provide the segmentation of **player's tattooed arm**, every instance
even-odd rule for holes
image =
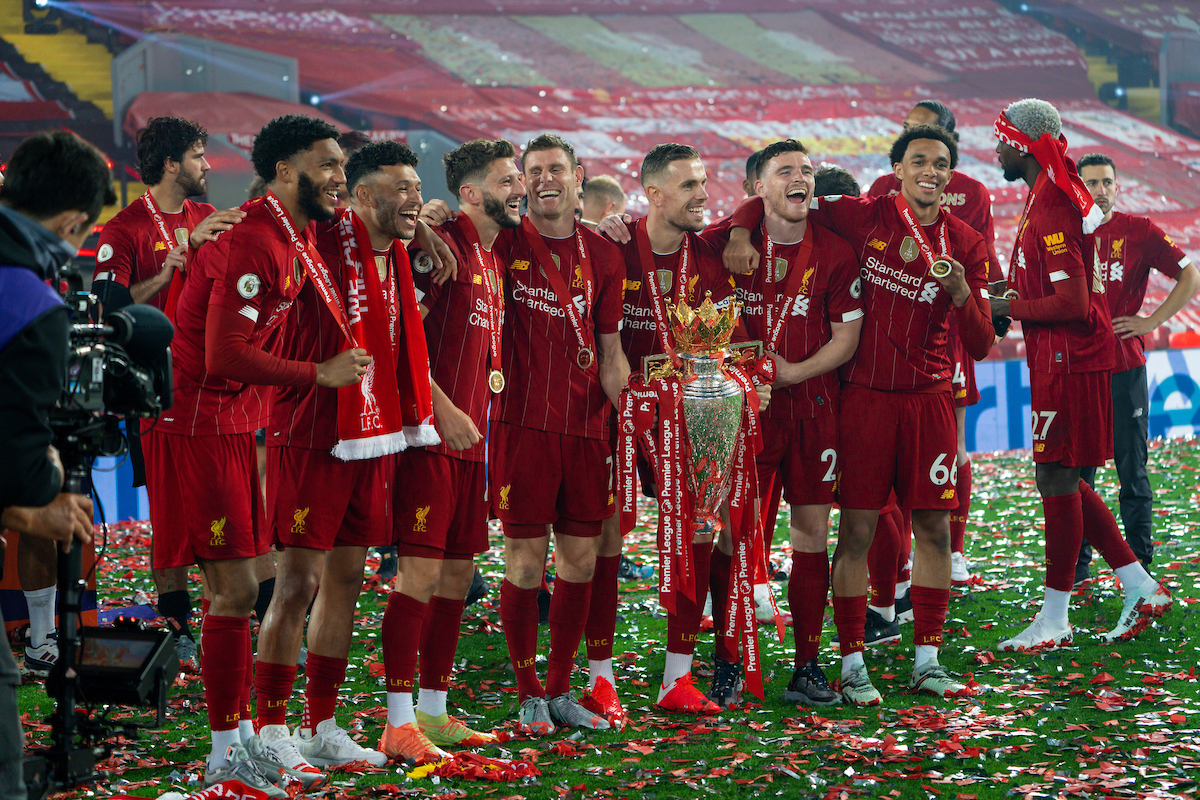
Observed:
[[[466,450],[478,443],[483,438],[469,415],[458,408],[435,382],[431,384],[435,423],[443,442],[452,449],[458,451]]]
[[[602,387],[613,406],[618,407],[621,393],[628,382],[631,371],[630,365],[622,347],[620,333],[598,334],[597,338],[599,362],[599,375]]]

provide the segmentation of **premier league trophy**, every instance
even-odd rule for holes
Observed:
[[[773,380],[773,362],[762,356],[761,342],[731,343],[739,314],[739,305],[731,302],[722,312],[708,296],[698,308],[665,303],[674,347],[669,353],[644,359],[641,373],[634,373],[622,398],[618,455],[618,492],[623,531],[630,530],[636,509],[635,481],[638,446],[655,473],[659,504],[660,603],[673,612],[679,592],[693,601],[697,595],[691,561],[691,547],[695,533],[703,528],[716,532],[723,528],[719,512],[728,499],[734,554],[731,612],[727,620],[716,620],[717,631],[735,643],[740,638],[747,657],[747,686],[761,697],[751,586],[757,574],[766,572],[763,539],[756,506],[758,483],[753,460],[762,443],[758,431],[756,381],[767,384]]]

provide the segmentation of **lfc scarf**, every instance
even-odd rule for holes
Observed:
[[[1068,144],[1065,136],[1053,137],[1048,133],[1044,133],[1037,140],[1033,140],[1011,123],[1003,110],[994,125],[995,136],[1001,141],[1011,146],[1023,154],[1032,155],[1054,183],[1065,193],[1080,212],[1083,219],[1083,233],[1092,234],[1102,222],[1104,214],[1095,204],[1079,176],[1075,164],[1067,155]]]
[[[352,211],[343,214],[334,227],[343,264],[342,291],[330,284],[328,273],[314,276],[314,284],[335,316],[346,320],[343,329],[349,347],[363,347],[373,360],[361,382],[338,388],[338,441],[331,453],[341,460],[361,460],[398,452],[410,445],[434,444],[440,441],[432,424],[432,406],[429,365],[421,320],[409,271],[377,264],[367,230],[359,217]],[[337,302],[344,293],[345,307]]]

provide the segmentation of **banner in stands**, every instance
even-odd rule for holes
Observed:
[[[1165,34],[1173,32],[1200,33],[1200,8],[1195,3],[1149,0],[1044,0],[1041,10],[1059,15],[1096,38],[1107,41],[1121,49],[1157,56]]]
[[[971,452],[1004,451],[1032,447],[1029,371],[1024,361],[984,361],[976,365],[976,382],[980,392],[980,403],[967,409],[965,438],[967,450]],[[1154,351],[1147,354],[1147,374],[1150,402],[1148,411],[1149,436],[1172,438],[1193,436],[1200,432],[1200,349]]]

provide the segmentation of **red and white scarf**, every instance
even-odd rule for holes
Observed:
[[[432,421],[432,401],[429,366],[423,328],[410,272],[393,267],[380,275],[365,225],[354,212],[348,211],[336,222],[335,231],[343,264],[341,292],[330,284],[328,273],[314,275],[314,284],[339,323],[350,347],[362,347],[373,359],[360,383],[338,388],[338,441],[331,453],[341,460],[362,460],[398,452],[411,445],[421,446],[440,442]]]
[[[1083,233],[1088,234],[1093,233],[1103,220],[1104,215],[1100,208],[1095,205],[1089,192],[1079,177],[1075,164],[1067,155],[1068,143],[1066,137],[1061,134],[1056,138],[1047,133],[1034,140],[1014,126],[1006,115],[1007,107],[997,119],[994,125],[994,133],[998,139],[1024,154],[1032,155],[1054,183],[1065,193],[1080,212],[1083,219]]]

